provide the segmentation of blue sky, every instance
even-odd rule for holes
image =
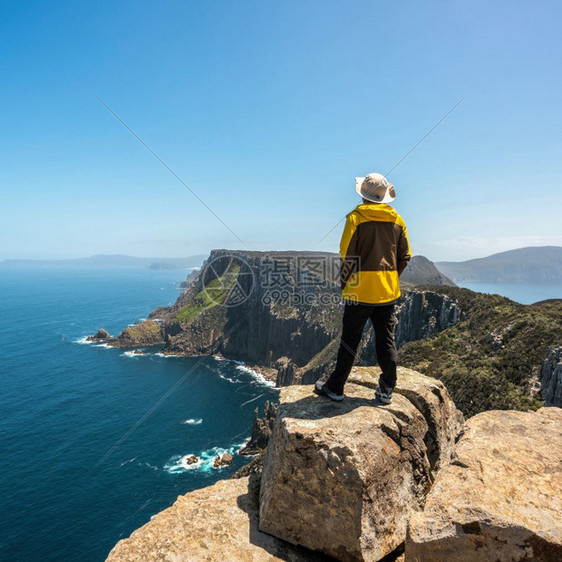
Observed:
[[[217,248],[337,250],[341,228],[319,241],[358,201],[352,177],[376,171],[385,173],[464,96],[464,102],[388,177],[397,187],[396,207],[408,225],[413,251],[435,260],[461,260],[528,245],[561,245],[562,100],[562,4],[554,1],[452,1],[442,2],[340,1],[38,2],[22,1],[0,3],[1,124],[0,135],[0,259],[81,257],[99,253],[124,253],[140,256],[188,256]],[[240,243],[95,97],[99,96],[241,239]]]

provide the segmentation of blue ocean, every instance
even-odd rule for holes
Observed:
[[[4,561],[103,561],[114,544],[174,502],[177,496],[225,478],[250,460],[235,454],[233,466],[217,469],[211,468],[214,457],[225,450],[235,453],[250,435],[254,409],[269,399],[277,399],[277,391],[257,374],[239,364],[210,357],[202,358],[162,357],[154,348],[139,356],[117,349],[84,343],[84,338],[102,326],[115,336],[130,323],[146,317],[156,306],[173,304],[179,294],[178,283],[186,277],[187,270],[120,270],[41,268],[12,269],[0,270],[0,353],[2,401],[0,435],[0,559]],[[187,465],[186,457],[193,454],[201,459],[197,464]]]
[[[458,282],[458,286],[477,292],[493,294],[499,294],[522,304],[532,304],[542,300],[562,298],[562,284],[532,283],[494,283],[472,282]]]

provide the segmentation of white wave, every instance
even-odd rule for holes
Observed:
[[[242,364],[235,367],[240,371],[249,374],[261,385],[270,387],[275,388],[275,382],[268,379],[262,374]]]
[[[130,351],[125,351],[125,352],[120,355],[123,356],[135,358],[146,355],[142,350],[132,350]],[[138,353],[138,351],[141,351],[141,353]]]
[[[155,356],[166,358],[179,358],[183,357],[182,355],[170,354],[166,354],[159,352],[154,353]]]
[[[89,336],[85,336],[74,341],[72,342],[78,344],[83,345],[91,345],[95,347],[106,348],[114,348],[114,346],[112,346],[105,342],[101,343],[98,341],[92,340],[88,340],[86,339],[91,336]]]
[[[214,355],[213,358],[217,361],[227,361],[230,363],[234,364],[236,369],[243,373],[250,374],[254,378],[255,382],[261,385],[273,388],[276,388],[275,382],[268,379],[262,374],[255,370],[250,368],[242,361],[234,360]],[[243,381],[238,380],[227,377],[220,372],[221,371],[216,371],[220,377],[232,383],[242,383]]]
[[[222,379],[227,381],[233,384],[240,384],[242,381],[228,377],[219,372],[217,372],[218,376]]]
[[[202,424],[203,420],[202,418],[194,419],[195,418],[192,418],[182,421],[182,424],[193,425],[198,425]]]
[[[135,461],[137,457],[134,457],[121,463],[120,466],[121,467],[127,464]]]
[[[187,459],[193,455],[193,453],[188,453],[184,455],[173,455],[168,462],[164,465],[164,469],[171,474],[178,474],[193,470],[199,470],[208,473],[214,470],[222,470],[226,466],[222,466],[215,469],[213,465],[216,457],[228,453],[234,456],[247,442],[247,440],[242,443],[233,445],[228,449],[217,447],[212,448],[195,455],[198,459],[196,463],[188,464]]]
[[[96,342],[86,339],[91,336],[85,336],[74,341],[74,343],[81,344],[91,345],[95,343]]]

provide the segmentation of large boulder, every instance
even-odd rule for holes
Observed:
[[[562,410],[558,408],[543,408],[535,413],[508,411],[490,411],[479,414],[468,420],[465,433],[457,445],[455,459],[441,470],[427,499],[424,510],[412,517],[406,545],[406,560],[429,562],[451,562],[524,561],[549,561],[562,560]]]
[[[349,382],[346,386],[346,399],[338,404],[312,394],[310,386],[293,386],[282,389],[276,424],[267,448],[260,494],[260,530],[295,544],[319,551],[343,561],[361,560],[377,561],[395,550],[405,539],[409,516],[422,508],[433,479],[435,466],[446,462],[461,426],[462,417],[442,387],[442,414],[435,411],[433,417],[426,419],[429,408],[417,408],[435,387],[436,380],[412,374],[409,385],[404,381],[404,393],[395,395],[392,405],[381,407],[374,406],[374,391],[365,384],[360,385]],[[428,452],[428,442],[437,442],[437,453]],[[417,398],[413,400],[405,396],[406,390]],[[364,372],[365,383],[370,383]]]
[[[109,554],[107,562],[204,562],[221,562],[238,560],[248,562],[320,562],[324,557],[274,538],[259,531],[257,522],[258,510],[257,501],[258,485],[247,478],[219,481],[214,485],[180,496],[171,507],[157,514],[151,521],[132,533],[131,537],[119,541]]]

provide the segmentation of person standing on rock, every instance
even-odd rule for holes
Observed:
[[[314,388],[315,393],[339,402],[344,399],[344,387],[354,362],[365,324],[370,319],[374,327],[377,358],[382,371],[375,394],[377,404],[390,404],[396,381],[397,355],[395,340],[396,318],[394,308],[400,296],[399,277],[412,257],[405,223],[401,216],[389,204],[396,198],[394,186],[381,174],[373,173],[356,179],[356,192],[363,198],[363,202],[347,215],[345,227],[340,244],[342,297],[344,301],[343,327],[335,369],[326,381],[318,380]]]

